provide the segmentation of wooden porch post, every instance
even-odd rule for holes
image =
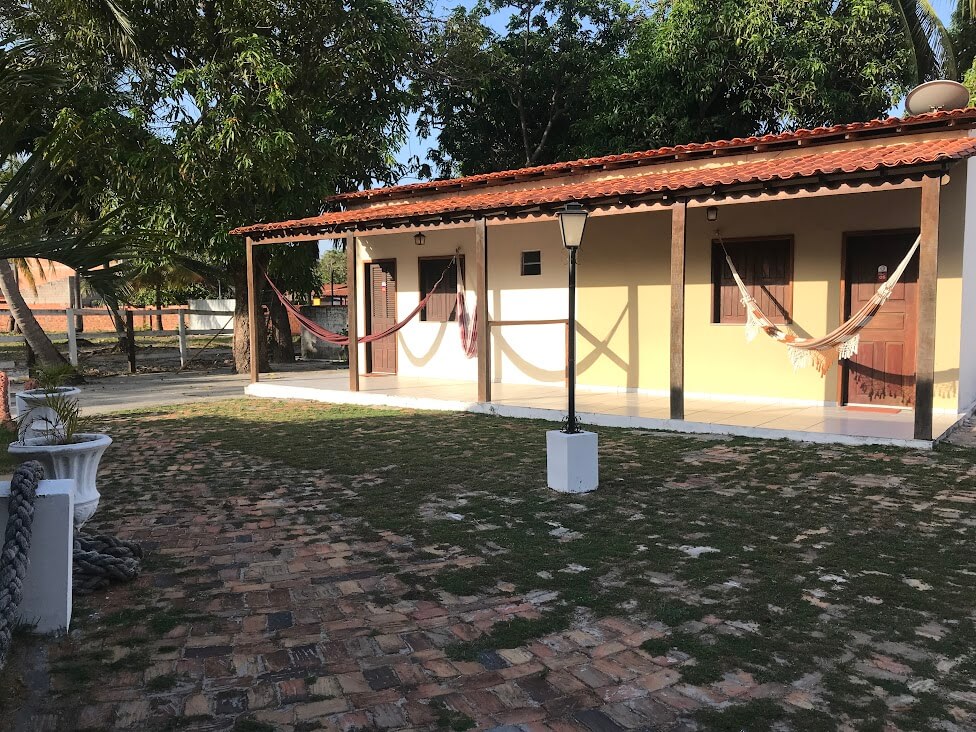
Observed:
[[[477,323],[477,360],[478,382],[478,402],[491,402],[490,335],[490,325],[488,312],[488,297],[487,274],[488,267],[487,246],[487,223],[484,218],[475,219],[475,288]]]
[[[248,344],[250,367],[250,383],[258,383],[259,377],[258,320],[257,284],[254,257],[254,242],[249,236],[245,238],[246,249],[246,258],[248,297]]]
[[[917,344],[915,370],[915,395],[914,438],[921,440],[933,440],[932,416],[934,397],[935,355],[935,332],[938,276],[939,223],[941,176],[923,177],[921,192],[921,239],[919,251]]]
[[[358,338],[357,260],[356,256],[357,240],[356,236],[345,236],[344,240],[346,248],[347,260],[347,308],[349,344],[348,348],[349,376],[349,390],[353,392],[359,392]]]
[[[670,272],[671,313],[670,320],[670,418],[674,420],[684,420],[684,337],[686,233],[686,201],[678,201],[672,206]]]

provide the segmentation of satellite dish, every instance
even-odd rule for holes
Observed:
[[[969,90],[958,82],[947,80],[933,80],[917,86],[909,92],[906,98],[906,110],[913,115],[923,114],[940,110],[952,110],[964,108],[969,104]]]

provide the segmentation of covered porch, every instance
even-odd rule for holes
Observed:
[[[931,446],[972,409],[976,395],[976,252],[967,242],[976,235],[976,217],[966,215],[976,196],[975,141],[964,128],[976,127],[976,111],[847,126],[581,161],[536,169],[345,194],[335,200],[346,209],[304,219],[243,227],[233,232],[247,237],[251,342],[256,342],[263,274],[258,253],[265,246],[329,238],[341,240],[347,255],[349,300],[349,370],[340,374],[262,376],[252,350],[250,395],[473,412],[559,421],[565,417],[566,337],[574,331],[583,348],[578,361],[578,409],[587,424],[805,440]],[[814,340],[844,324],[903,258],[910,271],[853,359],[825,349],[826,370],[794,370],[784,346],[762,335],[749,343],[738,292],[726,282],[722,253],[727,243],[750,263],[749,290],[771,313],[777,309],[791,338]],[[589,210],[574,324],[567,319],[565,261],[554,213],[567,202],[579,202]],[[463,348],[449,292],[436,310],[414,318],[453,266],[458,292],[467,293],[476,327],[476,349]]]
[[[888,445],[927,448],[946,435],[963,415],[943,413],[933,416],[933,440],[919,440],[914,437],[915,422],[913,410],[860,410],[842,407],[744,401],[719,401],[703,398],[685,397],[685,419],[672,419],[670,397],[585,386],[577,394],[577,409],[582,423],[597,426],[666,430],[684,433],[703,433],[827,443]],[[260,382],[250,384],[245,390],[248,395],[269,398],[299,399],[332,403],[442,411],[457,411],[560,422],[566,418],[566,388],[554,385],[493,383],[491,402],[479,401],[477,384],[470,381],[390,375],[361,377],[358,390],[351,390],[348,370],[321,372],[285,372],[263,375]]]

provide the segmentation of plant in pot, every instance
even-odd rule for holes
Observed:
[[[32,422],[37,421],[41,425],[53,419],[54,415],[46,406],[49,396],[57,394],[77,402],[80,395],[80,388],[67,385],[69,381],[76,379],[78,374],[70,364],[60,364],[39,369],[34,377],[28,380],[23,391],[15,394],[20,437],[33,437],[44,436],[40,431],[33,428]],[[31,421],[25,422],[25,417],[28,413],[32,415]]]
[[[81,422],[80,408],[76,396],[56,391],[47,393],[42,404],[18,417],[18,440],[9,445],[8,452],[19,461],[38,460],[43,467],[45,476],[50,479],[71,479],[75,481],[74,500],[74,527],[76,531],[95,514],[100,498],[95,482],[101,457],[112,442],[111,437],[103,433],[80,432]]]

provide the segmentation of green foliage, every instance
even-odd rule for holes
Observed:
[[[899,21],[889,4],[875,0],[853,0],[836,4],[813,0],[730,0],[720,3],[700,3],[689,0],[671,0],[667,12],[645,20],[624,56],[614,59],[595,83],[594,115],[585,126],[596,150],[602,142],[608,151],[773,132],[796,126],[812,126],[868,119],[883,114],[907,87],[907,57],[895,31]]]
[[[34,377],[38,387],[47,392],[55,392],[58,388],[66,384],[77,376],[77,370],[70,364],[53,364],[39,368]]]
[[[419,131],[423,136],[438,130],[438,146],[428,155],[439,175],[468,174],[545,163],[576,156],[581,143],[573,133],[574,121],[591,113],[590,84],[602,73],[607,61],[617,55],[632,32],[633,18],[627,5],[603,0],[548,0],[540,4],[531,0],[482,0],[469,10],[458,6],[440,29],[432,31],[428,45],[428,58],[414,87],[420,99]],[[490,15],[510,15],[505,32],[497,32],[488,25]]]
[[[347,278],[347,259],[344,251],[336,249],[326,249],[322,254],[318,262],[319,276],[323,285],[332,282],[339,284],[345,283]]]
[[[714,3],[672,0],[656,4],[643,14],[619,3],[552,0],[543,4],[479,4],[469,11],[459,8],[431,38],[429,71],[416,83],[421,99],[420,132],[439,130],[438,143],[428,156],[439,173],[472,173],[664,145],[777,131],[789,127],[861,120],[884,114],[913,80],[913,52],[904,40],[904,15],[886,0],[726,0]],[[512,13],[507,29],[499,34],[486,24],[489,11]]]

